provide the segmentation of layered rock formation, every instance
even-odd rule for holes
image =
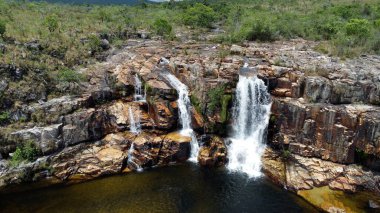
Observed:
[[[48,176],[60,179],[86,179],[119,172],[134,170],[138,167],[150,167],[156,165],[165,165],[186,160],[189,152],[189,138],[181,136],[174,132],[178,129],[178,110],[176,92],[161,75],[166,72],[171,72],[189,87],[192,105],[192,124],[202,145],[199,155],[199,164],[210,166],[222,165],[227,161],[228,153],[222,137],[227,136],[231,118],[233,96],[240,68],[246,60],[252,69],[267,85],[272,97],[272,112],[268,133],[268,149],[263,158],[265,172],[275,181],[294,191],[308,190],[324,186],[354,193],[363,189],[379,193],[380,123],[380,57],[369,56],[343,61],[313,51],[316,43],[298,40],[268,44],[247,43],[243,46],[224,46],[212,44],[193,44],[167,43],[151,40],[131,40],[129,46],[103,63],[82,71],[88,75],[89,81],[81,97],[60,97],[44,102],[21,106],[12,113],[27,118],[24,122],[1,127],[0,153],[3,159],[0,164],[0,185],[36,179]],[[8,165],[15,148],[31,140],[41,152],[38,161],[14,167]],[[134,78],[136,74],[141,78],[147,94],[146,102],[134,102]],[[134,114],[139,114],[143,134],[136,136],[130,132],[130,109]],[[169,60],[168,66],[159,62],[163,56]],[[133,156],[133,165],[128,163],[128,159]],[[128,156],[132,143],[134,150]]]

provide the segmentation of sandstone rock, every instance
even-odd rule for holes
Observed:
[[[167,164],[171,162],[179,162],[187,160],[190,154],[190,147],[191,137],[182,135],[178,132],[173,132],[168,134],[164,137],[162,146],[159,153],[160,161],[161,164]]]
[[[203,143],[199,151],[198,157],[198,161],[200,165],[205,166],[220,166],[224,165],[227,161],[227,149],[223,140],[223,139],[217,136],[206,136],[201,139]]]
[[[271,135],[271,143],[276,144],[289,144],[289,150],[294,153],[309,157],[317,157],[335,162],[344,163],[355,163],[355,151],[361,150],[368,154],[377,155],[376,141],[380,131],[377,127],[377,118],[380,113],[380,108],[364,105],[341,105],[337,106],[329,104],[302,104],[300,101],[292,99],[280,99],[274,98],[272,108],[273,118],[269,128],[275,128],[279,130]]]
[[[55,124],[57,125],[53,125],[45,127],[36,127],[29,129],[17,131],[10,134],[9,139],[11,141],[15,141],[19,144],[25,143],[29,141],[31,141],[35,143],[38,149],[42,151],[43,154],[49,154],[57,150],[62,146],[61,141],[62,143],[61,136],[61,132],[62,124]]]
[[[231,53],[234,54],[238,54],[239,55],[243,53],[243,48],[240,46],[236,45],[232,45],[230,49]]]
[[[295,191],[312,189],[316,187],[328,186],[332,189],[350,192],[355,192],[359,189],[365,189],[379,194],[379,189],[380,178],[379,174],[364,170],[361,166],[339,164],[315,158],[304,157],[297,155],[291,155],[287,160],[279,157],[280,154],[275,151],[268,148],[263,156],[263,168],[265,173],[269,174],[272,179],[290,189]]]

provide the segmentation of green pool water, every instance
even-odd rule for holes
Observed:
[[[0,197],[0,212],[81,212],[159,212],[290,212],[317,212],[313,207],[300,198],[271,183],[266,178],[254,179],[249,179],[244,174],[232,173],[223,168],[215,169],[203,168],[190,163],[160,168],[155,168],[141,172],[107,177],[73,185],[58,185],[42,188],[22,190],[24,186],[17,186],[17,192],[1,192]]]

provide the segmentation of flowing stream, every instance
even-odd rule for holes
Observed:
[[[183,135],[192,137],[191,144],[191,155],[189,160],[192,161],[197,161],[198,151],[199,153],[199,147],[197,139],[192,128],[191,127],[191,114],[190,109],[191,105],[188,93],[189,95],[187,86],[180,81],[173,75],[169,73],[168,73],[163,76],[168,80],[172,87],[176,89],[178,93],[178,98],[177,103],[178,101],[179,115],[179,120],[182,127],[181,132],[179,132]]]
[[[261,156],[265,148],[265,144],[266,132],[269,121],[271,103],[270,96],[263,81],[254,74],[245,73],[241,73],[238,84],[237,84],[233,115],[234,122],[233,129],[233,134],[230,139],[231,143],[228,147],[229,162],[227,168],[232,171],[240,171],[245,173],[250,177],[257,177],[261,176]],[[247,64],[243,67],[242,72],[246,72],[248,66]]]

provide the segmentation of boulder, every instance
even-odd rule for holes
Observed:
[[[198,161],[200,165],[205,166],[221,166],[227,163],[227,148],[225,144],[223,139],[217,136],[213,135],[214,136],[203,136],[202,139],[203,144],[200,148],[198,156]]]

